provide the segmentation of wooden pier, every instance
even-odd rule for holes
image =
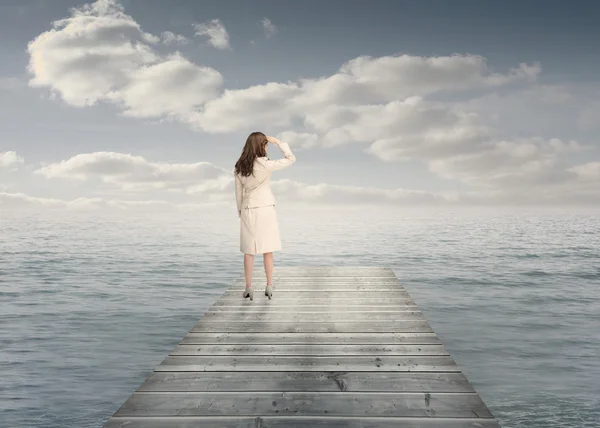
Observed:
[[[243,299],[244,279],[240,276],[104,426],[108,428],[180,428],[203,427],[234,428],[317,428],[321,427],[378,428],[500,428],[498,423],[454,361],[391,269],[384,267],[275,267],[273,282],[274,295],[271,301],[264,294],[265,272],[256,268],[253,276],[254,300]]]

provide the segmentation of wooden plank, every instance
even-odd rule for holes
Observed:
[[[313,285],[317,286],[322,285],[340,286],[347,285],[352,285],[375,286],[380,285],[388,287],[403,287],[403,285],[398,279],[393,277],[385,278],[374,278],[366,277],[362,278],[356,277],[350,277],[340,278],[334,277],[330,278],[314,277],[288,277],[284,276],[280,277],[274,276],[271,281],[275,285],[292,285],[296,284],[303,285]],[[266,278],[257,278],[253,276],[252,281],[253,285],[266,285]],[[245,278],[238,278],[232,283],[231,287],[235,287],[245,285]]]
[[[478,418],[491,418],[492,416],[477,394],[463,393],[384,393],[350,392],[338,393],[316,392],[288,392],[282,393],[260,392],[242,395],[238,393],[209,391],[205,392],[158,393],[135,392],[115,414],[115,416],[214,416],[220,415],[227,416],[237,415],[244,416],[295,416],[299,414],[306,416],[356,416],[421,417],[425,415],[431,417],[471,417],[476,414]]]
[[[400,344],[442,344],[435,333],[431,332],[421,333],[293,333],[289,334],[283,333],[270,333],[260,332],[258,333],[188,333],[179,344],[261,344],[296,345],[349,344],[377,344],[381,345]]]
[[[275,305],[266,304],[258,305],[245,305],[220,306],[212,306],[205,314],[212,312],[226,312],[257,313],[261,312],[270,313],[288,313],[291,311],[298,314],[346,313],[352,314],[356,313],[360,314],[373,313],[385,313],[420,312],[418,305],[406,305],[402,307],[392,306],[384,307],[379,310],[377,306],[348,305],[344,306],[324,305],[289,305],[283,306],[279,304]]]
[[[230,355],[228,356],[168,356],[156,367],[154,371],[249,371],[260,370],[264,372],[279,371],[380,371],[443,372],[460,372],[451,356],[420,356],[416,357],[402,356],[285,356],[268,357],[264,356],[248,356]]]
[[[272,284],[273,290],[288,291],[300,290],[319,291],[354,291],[375,292],[398,291],[408,293],[408,291],[404,286],[397,284],[385,284],[377,283],[369,284],[347,283],[279,283],[274,281]],[[240,291],[245,289],[245,283],[241,282],[224,289],[224,291]],[[255,290],[264,290],[266,286],[266,282],[253,282],[252,285]]]
[[[374,286],[355,284],[338,284],[334,285],[322,284],[273,284],[273,291],[285,292],[296,291],[308,291],[316,293],[327,292],[354,292],[361,291],[366,293],[389,292],[400,292],[408,294],[407,290],[400,286],[386,286],[382,285]],[[241,293],[245,288],[245,284],[240,284],[235,287],[226,288],[226,292]],[[266,286],[263,282],[258,284],[253,284],[255,292],[259,290],[264,291]]]
[[[392,298],[386,297],[365,297],[361,298],[341,296],[342,297],[328,296],[321,296],[317,297],[308,295],[299,297],[286,295],[275,291],[273,296],[273,300],[269,301],[264,294],[264,290],[256,290],[254,300],[244,299],[241,290],[236,294],[221,298],[212,305],[214,306],[227,306],[276,304],[279,306],[287,306],[291,305],[295,306],[332,306],[349,305],[353,306],[404,305],[415,305],[415,302],[409,297]]]
[[[323,290],[295,289],[293,290],[274,290],[274,297],[280,295],[289,298],[318,300],[327,299],[337,299],[341,297],[357,299],[374,298],[386,299],[391,298],[410,298],[407,292],[400,290],[355,291],[347,290]],[[223,293],[223,298],[231,297],[242,298],[243,289],[237,290],[228,290]],[[264,296],[264,288],[262,289],[255,289],[255,297]]]
[[[271,282],[275,287],[280,286],[299,286],[301,285],[319,287],[324,286],[338,287],[349,286],[356,286],[373,287],[380,286],[389,288],[394,287],[405,287],[401,282],[394,278],[382,279],[358,279],[354,277],[349,277],[345,279],[332,279],[324,280],[318,277],[299,279],[301,278],[274,277]],[[255,286],[266,286],[266,278],[253,278],[251,283]],[[229,287],[243,287],[246,283],[245,279],[237,279]]]
[[[429,355],[434,356],[449,355],[443,345],[314,345],[310,346],[304,345],[263,345],[259,344],[245,345],[201,345],[179,344],[168,355],[200,356],[221,355],[252,356],[264,355],[269,356],[322,356],[385,355],[406,356]]]
[[[407,289],[402,286],[390,284],[389,285],[379,284],[375,284],[371,285],[367,284],[314,284],[283,284],[273,283],[273,291],[289,292],[290,291],[308,291],[316,293],[325,292],[336,292],[338,293],[351,291],[354,292],[374,293],[399,292],[405,294],[409,294]],[[222,290],[224,292],[241,292],[246,288],[245,284],[241,283]],[[259,290],[264,291],[266,283],[253,283],[253,287],[255,292]]]
[[[270,278],[288,280],[309,281],[367,281],[388,281],[399,282],[400,280],[394,275],[381,275],[363,274],[339,276],[313,275],[300,275],[283,272],[275,273]],[[266,279],[265,273],[261,270],[257,275],[256,271],[252,273],[252,278]],[[234,278],[234,281],[245,281],[245,275],[241,275]]]
[[[300,276],[304,277],[313,275],[326,277],[327,276],[379,276],[394,277],[396,276],[392,269],[388,267],[358,266],[274,266],[273,275]],[[257,268],[253,270],[253,276],[266,275],[264,268]],[[238,276],[243,277],[245,272],[239,271]]]
[[[348,293],[351,296],[356,293],[361,293],[365,296],[371,294],[392,295],[396,294],[400,297],[409,297],[408,292],[400,288],[341,288],[319,287],[307,287],[300,286],[296,287],[274,287],[272,292],[285,293],[309,293],[315,296],[323,294],[336,294],[340,296]],[[245,288],[245,287],[227,289],[224,293],[225,296],[230,295],[241,295]],[[258,287],[254,287],[255,293],[260,292],[264,293],[265,287],[264,285]]]
[[[499,423],[492,419],[482,418],[446,418],[412,417],[408,418],[396,417],[330,417],[326,416],[312,417],[228,417],[200,417],[188,416],[186,417],[119,417],[111,419],[105,428],[249,428],[382,428],[500,428]]]
[[[272,277],[303,278],[356,278],[370,278],[375,279],[382,278],[380,279],[398,278],[392,273],[372,271],[368,271],[364,271],[355,273],[349,272],[344,273],[342,272],[322,272],[324,273],[315,272],[285,271],[287,272],[279,271],[274,271]],[[267,278],[263,269],[253,271],[252,276],[254,278]],[[245,274],[241,274],[234,278],[239,279],[245,278]]]
[[[138,388],[138,392],[219,391],[225,392],[283,391],[328,392],[352,391],[359,392],[470,392],[476,392],[463,374],[459,372],[450,373],[418,372],[331,372],[286,371],[265,373],[260,371],[240,372],[209,372],[155,372]]]
[[[292,333],[307,333],[368,332],[433,332],[427,321],[404,321],[384,322],[380,321],[370,322],[317,322],[313,323],[309,322],[236,322],[232,321],[222,322],[210,322],[203,320],[192,328],[191,332],[269,332]]]
[[[275,273],[270,277],[275,280],[292,281],[306,281],[311,282],[315,281],[326,282],[346,281],[355,282],[359,281],[384,282],[388,281],[397,283],[401,281],[394,275],[377,276],[371,275],[329,276],[317,275],[319,276],[303,275],[291,275],[287,273]],[[256,272],[252,272],[252,279],[258,279],[263,280],[267,278],[263,270],[260,274],[256,274]],[[234,282],[246,280],[246,276],[242,275],[233,279]]]
[[[346,292],[350,291],[354,292],[358,291],[374,293],[377,292],[398,292],[409,293],[401,286],[390,285],[386,286],[381,284],[377,285],[347,284],[281,284],[273,283],[273,291],[300,291],[323,292]],[[242,292],[245,288],[245,284],[238,284],[225,290],[228,292]],[[265,283],[254,283],[253,286],[256,291],[265,289],[266,285]]]
[[[388,313],[366,313],[356,312],[352,313],[342,312],[316,313],[300,313],[291,311],[274,313],[262,311],[248,312],[228,312],[219,311],[215,312],[206,312],[202,321],[230,321],[243,322],[247,321],[276,322],[337,322],[335,323],[348,322],[399,321],[412,320],[426,320],[421,312],[417,311],[394,312]]]

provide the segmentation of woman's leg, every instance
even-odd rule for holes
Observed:
[[[244,254],[244,268],[245,274],[246,288],[249,288],[252,284],[252,277],[254,262],[254,255],[250,254]]]
[[[274,265],[273,258],[273,252],[268,252],[270,253],[264,253],[263,257],[264,259],[264,266],[267,279],[267,286],[272,286],[272,277]]]

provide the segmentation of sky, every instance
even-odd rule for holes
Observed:
[[[67,0],[2,0],[0,10],[0,210],[24,209],[79,210],[171,210],[221,207],[236,215],[232,170],[249,133],[258,130],[288,143],[298,159],[293,166],[274,173],[271,186],[278,202],[308,207],[511,206],[600,206],[600,28],[597,24],[600,8],[597,1],[382,1],[282,1],[101,0],[90,2]],[[275,146],[269,147],[269,158],[282,156]]]

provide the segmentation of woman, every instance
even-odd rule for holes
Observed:
[[[267,136],[261,132],[253,132],[248,136],[241,155],[234,168],[236,201],[240,223],[240,250],[244,255],[244,266],[246,286],[242,296],[253,301],[252,273],[254,262],[254,255],[262,253],[267,280],[265,294],[270,300],[272,296],[273,251],[281,250],[281,243],[275,207],[275,199],[270,187],[270,178],[273,171],[287,167],[294,163],[296,159],[288,144],[273,137]],[[286,158],[277,160],[270,160],[267,156],[267,146],[269,142],[277,145],[283,153]]]

